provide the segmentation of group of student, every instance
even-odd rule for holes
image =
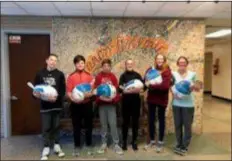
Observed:
[[[171,71],[165,56],[158,53],[154,59],[154,63],[147,71],[151,68],[156,68],[162,76],[162,84],[149,85],[139,73],[134,70],[134,63],[132,59],[125,60],[125,70],[118,81],[114,73],[111,72],[111,59],[106,59],[101,62],[101,71],[95,78],[85,70],[85,59],[81,54],[74,57],[73,62],[76,70],[68,76],[66,81],[64,74],[56,68],[58,56],[54,54],[50,54],[46,61],[47,67],[38,72],[35,79],[35,85],[42,84],[48,84],[54,87],[58,92],[58,97],[49,97],[48,101],[41,101],[42,130],[44,143],[41,160],[47,160],[50,153],[50,146],[54,144],[54,151],[60,157],[64,157],[64,153],[59,144],[60,111],[62,110],[63,99],[66,94],[71,103],[70,108],[73,128],[74,146],[73,156],[79,156],[81,149],[81,135],[82,121],[84,121],[85,137],[85,144],[89,155],[93,154],[92,147],[93,111],[93,100],[99,108],[99,114],[101,126],[101,133],[102,143],[97,152],[101,154],[106,152],[107,146],[107,138],[108,124],[110,128],[110,133],[113,140],[113,148],[116,153],[120,155],[127,150],[128,132],[130,121],[132,118],[132,136],[131,145],[133,150],[138,150],[137,141],[141,103],[140,97],[141,89],[132,89],[128,92],[124,94],[124,84],[133,79],[140,79],[144,84],[144,88],[142,92],[147,91],[148,117],[149,132],[150,142],[143,148],[146,150],[155,147],[157,152],[161,152],[164,146],[165,124],[165,113],[169,98],[169,91],[173,93],[172,101],[175,130],[177,144],[174,148],[174,152],[184,156],[187,152],[191,137],[191,129],[194,113],[194,106],[193,95],[191,94],[183,99],[171,91],[171,87],[182,80],[187,80],[193,83],[196,79],[196,73],[187,69],[189,63],[187,57],[181,56],[177,59],[176,65],[178,66],[178,71]],[[115,98],[111,99],[104,97],[95,97],[92,92],[85,93],[85,97],[84,101],[79,102],[72,97],[72,90],[81,83],[90,83],[93,89],[103,83],[109,83],[116,87],[118,92]],[[116,105],[120,100],[122,104],[122,116],[123,120],[122,127],[122,144],[120,144],[119,136],[117,128]],[[158,116],[159,125],[158,138],[157,144],[155,141],[156,131],[155,124],[156,116]],[[40,98],[41,94],[33,91],[34,98]],[[190,91],[198,91],[198,87],[193,84]]]

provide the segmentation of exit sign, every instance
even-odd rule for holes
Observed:
[[[9,36],[9,43],[14,44],[20,44],[21,42],[21,36]]]

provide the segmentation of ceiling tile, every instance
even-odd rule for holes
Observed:
[[[167,0],[145,0],[145,3],[150,2],[165,2]],[[128,0],[133,2],[134,2],[134,1],[142,3],[142,0]],[[174,0],[169,0],[172,1],[176,1]]]
[[[57,8],[61,10],[64,9],[70,9],[85,10],[90,10],[90,2],[53,2]]]
[[[191,12],[184,15],[182,16],[187,17],[191,17],[202,18],[200,17],[204,18],[209,17],[213,17],[211,16],[215,14],[215,12],[211,11],[197,11],[199,12],[195,11],[195,12]]]
[[[179,16],[183,15],[184,12],[182,11],[178,12],[174,11],[176,12],[171,11],[169,12],[159,12],[152,16],[157,17],[171,17],[169,18],[174,17],[181,17]]]
[[[150,17],[154,16],[154,11],[152,10],[139,10],[141,11],[135,10],[127,10],[124,14],[125,17]]]
[[[185,2],[166,2],[162,7],[160,10],[161,11],[171,11],[169,10],[176,11],[184,11],[182,10],[186,11],[197,7],[201,5],[203,2],[199,2],[189,3],[189,4]]]
[[[27,9],[36,8],[42,10],[47,9],[45,8],[50,8],[48,9],[53,8],[54,8],[54,4],[53,6],[52,2],[15,2],[23,8]]]
[[[193,3],[198,2],[199,2],[199,0],[191,0],[191,2],[195,2]],[[212,0],[205,0],[202,2],[212,2]]]
[[[231,2],[221,2],[217,4],[220,5],[221,5],[224,11],[232,12],[231,11]]]
[[[42,10],[41,12],[41,9],[35,9],[31,8],[33,9],[26,9],[27,12],[31,15],[41,15],[54,16],[52,15],[56,16],[54,15],[60,15],[60,14],[56,9]]]
[[[94,10],[93,12],[93,16],[104,16],[108,17],[115,16],[123,16],[123,12],[118,10]]]
[[[164,3],[165,2],[151,2],[141,3],[141,1],[139,2],[129,2],[129,4],[127,8],[127,10],[151,10],[155,11],[159,9]]]
[[[201,4],[203,5],[201,5],[195,9],[193,10],[197,12],[200,11],[223,11],[225,9],[223,5],[220,5],[220,3],[215,3],[211,1],[212,2],[205,2]]]
[[[126,6],[127,6],[128,2],[91,2],[92,6],[92,9],[95,10],[125,10]]]
[[[63,17],[64,16],[91,16],[91,11],[89,10],[90,11],[87,10],[83,10],[85,11],[81,10],[83,11],[69,10],[63,10],[61,12]]]
[[[1,8],[12,7],[10,8],[14,7],[18,7],[17,6],[14,2],[1,2]]]
[[[111,2],[109,3],[114,2],[118,2],[115,0],[103,0],[103,3]],[[102,4],[102,1],[100,0],[91,0],[89,1],[96,2],[101,2]],[[128,2],[128,0],[120,0],[120,2]],[[88,1],[89,0],[87,0],[87,1]]]
[[[1,15],[27,15],[27,13],[23,10],[19,8],[14,8],[16,7],[12,8],[6,7],[8,8],[1,8]]]
[[[181,16],[188,11],[192,9],[201,5],[203,3],[201,2],[196,2],[189,4],[188,4],[185,2],[166,2],[159,11],[155,13],[155,16],[162,17],[176,17]]]
[[[65,0],[49,0],[51,1],[45,0],[41,0],[37,1],[31,0],[9,0],[9,1],[22,2],[44,2],[57,1],[67,1]]]
[[[224,7],[217,4],[213,2],[204,2],[203,4],[196,8],[185,14],[184,17],[210,17],[216,14],[217,13],[224,11]]]

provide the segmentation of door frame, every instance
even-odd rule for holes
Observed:
[[[1,130],[3,130],[3,134],[0,134],[5,138],[12,136],[11,131],[11,104],[10,95],[11,97],[10,89],[10,85],[9,60],[8,41],[8,34],[20,34],[35,35],[46,34],[50,36],[50,53],[52,50],[52,31],[48,29],[49,30],[37,29],[2,29],[1,32],[1,115],[3,118],[1,121]],[[3,119],[3,124],[2,122]]]

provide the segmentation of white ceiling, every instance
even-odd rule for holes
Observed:
[[[1,15],[19,15],[54,16],[93,16],[116,17],[179,17],[202,18],[222,18],[231,19],[231,2],[218,2],[220,3],[201,1],[203,2],[192,0],[188,4],[186,0],[182,2],[168,2],[162,1],[154,2],[149,2],[149,0],[146,0],[146,3],[142,3],[141,0],[137,1],[130,2],[125,0],[120,2],[105,1],[101,2],[98,0],[94,0],[90,1],[82,2],[73,1],[69,1],[39,2],[24,2],[16,1],[6,2],[8,1],[1,2]]]

